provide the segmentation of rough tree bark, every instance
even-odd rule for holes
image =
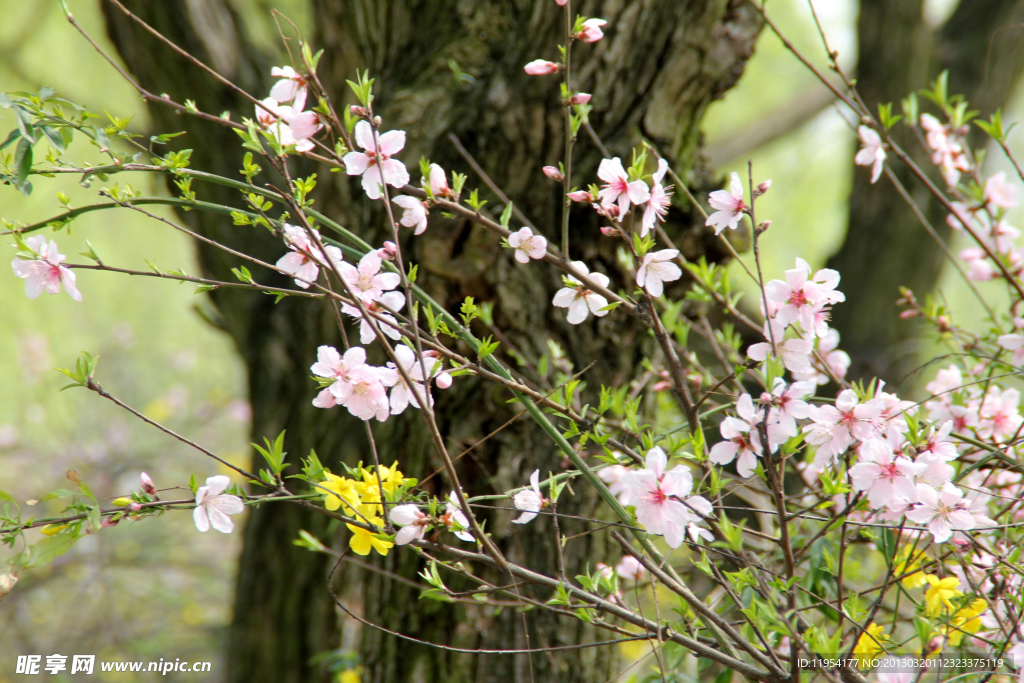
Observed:
[[[1024,65],[1024,42],[1019,31],[1024,19],[1024,3],[1019,0],[963,0],[940,29],[930,29],[923,20],[923,0],[860,0],[857,87],[869,107],[892,101],[896,113],[901,99],[923,87],[944,70],[949,70],[949,93],[961,93],[984,118],[1006,104]],[[903,284],[922,297],[933,290],[945,258],[898,192],[884,176],[872,187],[868,173],[859,168],[854,177],[847,236],[839,252],[826,265],[841,272],[844,282],[857,284],[846,287],[847,303],[835,308],[833,324],[842,336],[841,347],[852,356],[851,378],[879,377],[897,383],[915,368],[916,339],[923,330],[912,321],[899,320],[893,305]],[[944,240],[950,236],[943,209],[897,161],[891,168]],[[903,148],[912,151],[920,167],[931,168],[931,164],[910,132],[900,124],[893,131]],[[984,135],[976,127],[971,134],[971,143],[984,145]]]
[[[410,133],[404,158],[414,173],[421,154],[449,169],[470,172],[469,187],[482,186],[446,138],[453,132],[548,238],[558,243],[561,189],[541,175],[540,166],[558,163],[564,141],[556,78],[526,77],[521,66],[535,57],[554,59],[565,18],[554,3],[533,1],[312,0],[317,32],[310,42],[326,50],[320,66],[321,77],[339,101],[347,98],[344,80],[369,67],[386,129],[401,128]],[[613,155],[626,157],[642,135],[666,150],[678,170],[711,184],[698,159],[700,120],[708,104],[738,80],[761,26],[742,0],[633,1],[593,0],[579,3],[578,12],[609,19],[609,35],[600,43],[575,47],[575,86],[595,96],[591,122]],[[517,267],[493,236],[467,223],[433,216],[429,232],[404,246],[420,265],[420,282],[443,304],[456,308],[465,296],[495,302],[495,322],[509,337],[505,346],[537,358],[557,341],[576,370],[601,360],[584,378],[591,393],[630,369],[649,340],[631,322],[614,315],[572,329],[548,304],[560,278],[544,269]],[[326,524],[299,509],[277,506],[252,511],[247,522],[228,652],[230,680],[250,683],[324,680],[324,674],[308,663],[312,655],[339,647],[336,619],[324,582],[326,561],[291,545],[300,528],[327,536]],[[287,449],[294,461],[314,446],[326,465],[371,461],[363,425],[336,411],[317,411],[309,405],[314,392],[306,374],[319,343],[341,344],[329,315],[291,300],[275,307],[269,298],[219,290],[212,298],[248,367],[256,438],[288,428]],[[535,611],[528,614],[417,601],[418,590],[348,564],[341,569],[340,588],[348,603],[370,621],[425,640],[465,647],[502,649],[572,644],[600,638],[581,622],[558,621]],[[615,671],[605,649],[574,650],[529,656],[467,656],[416,645],[364,626],[357,638],[365,681],[605,680]],[[193,0],[182,7],[136,0],[126,4],[166,35],[253,92],[266,92],[270,67],[247,38],[243,25],[224,0]],[[249,116],[252,108],[163,48],[115,9],[107,6],[108,30],[130,69],[149,90],[194,99],[203,110]],[[459,463],[461,479],[475,494],[501,491],[524,482],[531,469],[559,470],[562,460],[534,427],[522,420],[487,441]],[[461,377],[456,389],[438,396],[438,420],[454,454],[483,438],[515,414],[505,391]],[[154,125],[161,130],[186,130],[194,166],[233,176],[241,161],[235,134],[153,108]],[[480,510],[489,531],[512,560],[550,571],[556,566],[553,529],[548,519],[511,531],[509,512]],[[440,464],[417,414],[374,429],[383,464],[398,460],[407,476],[422,477]],[[376,243],[385,235],[383,218],[345,177],[319,169],[319,208]],[[581,207],[573,212],[571,255],[625,283],[613,244],[601,239],[591,212]],[[193,212],[183,216],[196,230],[271,261],[282,248],[266,235]],[[721,257],[696,216],[675,208],[668,227],[688,256]],[[596,559],[614,560],[596,537],[585,536],[566,545],[566,571],[570,578]],[[592,181],[601,155],[584,134],[577,144],[574,176],[580,186]],[[559,511],[590,516],[598,514],[594,498],[579,490],[564,499]],[[414,554],[394,552],[378,564],[413,579],[420,564]],[[199,248],[203,269],[224,278],[231,264],[217,250]],[[200,197],[231,204],[237,200],[216,187],[199,189]],[[442,495],[450,485],[435,478],[428,490]],[[567,520],[561,530],[569,536],[585,529]],[[473,79],[455,79],[452,64]]]

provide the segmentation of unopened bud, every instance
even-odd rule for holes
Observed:
[[[560,182],[564,180],[564,177],[562,173],[558,168],[551,166],[545,166],[541,169],[545,175],[555,181]]]
[[[365,118],[368,114],[367,110],[361,106],[355,105],[350,105],[350,113],[354,116]]]
[[[948,331],[950,328],[950,320],[946,315],[941,315],[936,318],[936,322],[939,327],[941,331]]]
[[[769,179],[758,185],[755,189],[754,196],[759,197],[765,194],[771,186],[772,181]]]
[[[141,482],[141,486],[144,492],[150,495],[157,495],[157,490],[151,478],[146,472],[142,472],[140,478]]]
[[[125,497],[120,497],[113,500],[112,504],[117,507],[126,507],[133,501],[129,498]]]
[[[398,248],[394,242],[389,241],[385,241],[383,247],[377,250],[377,253],[380,258],[384,260],[392,260],[397,256]]]
[[[569,99],[569,104],[574,105],[578,105],[587,104],[591,99],[593,95],[586,93],[578,93]]]
[[[611,237],[616,236],[620,233],[615,227],[605,226],[600,228],[603,235]]]
[[[578,190],[567,194],[567,197],[576,202],[594,202],[594,197],[590,192],[583,190]]]
[[[126,506],[128,510],[133,512],[137,512],[141,511],[142,507],[138,502],[131,502]]]
[[[759,224],[757,229],[759,233],[765,232],[770,227],[772,220],[766,220]]]
[[[919,315],[917,311],[912,309],[908,309],[900,312],[899,317],[901,319],[910,319],[918,316]]]
[[[105,517],[101,524],[101,528],[110,528],[115,526],[121,521],[122,517],[121,515]]]
[[[375,116],[373,119],[373,123],[374,127],[378,127],[382,124],[382,120],[380,116]]]
[[[652,385],[652,390],[656,392],[660,392],[668,390],[672,387],[672,382],[663,380]]]

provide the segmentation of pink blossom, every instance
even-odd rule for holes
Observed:
[[[149,495],[157,495],[157,490],[152,479],[146,472],[142,472],[140,478],[142,490]]]
[[[869,439],[877,435],[873,423],[881,413],[880,407],[859,403],[857,396],[852,390],[847,389],[839,393],[834,405],[824,405],[812,408],[810,416],[812,424],[804,427],[805,439],[807,443],[819,446],[814,460],[820,464],[830,458],[835,460],[856,441]]]
[[[962,506],[963,493],[951,483],[946,483],[940,491],[926,484],[917,484],[918,505],[906,512],[906,517],[912,521],[926,526],[932,534],[935,543],[942,543],[949,540],[954,530],[961,531],[969,530],[975,528],[975,521],[972,514]]]
[[[597,175],[605,184],[599,192],[599,199],[603,205],[617,204],[619,221],[627,213],[632,203],[639,206],[650,199],[650,192],[646,184],[641,180],[629,181],[629,176],[623,167],[619,158],[605,159],[600,163]]]
[[[429,188],[434,198],[443,198],[452,197],[454,194],[448,183],[445,172],[437,163],[431,163],[429,169]]]
[[[327,345],[323,345],[318,348],[318,361],[311,366],[310,371],[317,376],[334,380],[333,384],[322,390],[312,404],[317,407],[324,408],[334,407],[337,403],[335,399],[335,393],[344,393],[339,385],[347,383],[349,374],[353,369],[365,365],[366,357],[365,350],[359,346],[348,349],[342,357],[335,348]]]
[[[424,202],[414,197],[404,195],[400,195],[393,198],[392,202],[403,208],[403,214],[400,220],[400,224],[406,227],[414,228],[414,235],[420,235],[427,229],[427,217],[428,213]]]
[[[529,75],[547,75],[556,73],[561,69],[561,65],[556,63],[539,59],[531,62],[524,66],[524,71]]]
[[[771,406],[767,420],[767,430],[769,441],[776,444],[781,444],[800,433],[795,420],[804,419],[810,416],[811,406],[801,399],[814,394],[814,383],[803,381],[797,381],[787,386],[786,382],[781,378],[776,378],[771,393],[763,393],[761,397],[761,403]]]
[[[292,251],[279,259],[276,264],[279,269],[294,276],[296,285],[307,290],[318,278],[319,267],[324,262],[315,255],[321,255],[318,246],[310,238],[309,234],[304,228],[283,224],[282,229],[286,244]],[[341,262],[342,256],[340,250],[332,246],[328,246],[324,248],[337,253],[327,252],[332,256],[332,260]],[[319,241],[319,231],[312,229],[314,235]]]
[[[861,125],[858,129],[858,136],[862,146],[855,158],[855,165],[872,166],[871,183],[874,184],[880,176],[886,156],[882,142],[877,132],[866,126]]]
[[[367,302],[379,300],[384,291],[395,289],[401,283],[401,276],[396,273],[381,273],[382,259],[375,251],[370,251],[360,259],[358,268],[347,263],[341,263],[339,268],[340,274],[354,294]]]
[[[367,121],[363,120],[355,125],[355,141],[365,152],[350,152],[343,157],[348,176],[361,175],[363,188],[369,198],[373,200],[381,198],[381,185],[385,183],[399,189],[407,184],[410,178],[406,166],[400,161],[391,158],[403,149],[406,141],[405,131],[395,130],[379,135],[375,142],[373,129]]]
[[[539,470],[534,470],[530,476],[530,481],[531,487],[516,493],[513,500],[516,508],[523,511],[520,516],[512,521],[512,523],[521,524],[525,524],[534,519],[543,506],[544,500],[539,487]]]
[[[684,540],[687,525],[701,520],[702,516],[710,515],[713,509],[709,501],[700,496],[689,496],[693,486],[692,475],[688,467],[679,465],[666,472],[667,457],[661,447],[653,447],[647,454],[645,460],[646,468],[629,472],[622,478],[628,493],[628,504],[635,506],[637,521],[645,527],[649,533],[663,535],[669,547],[678,548]]]
[[[289,65],[282,68],[272,67],[271,76],[281,79],[271,88],[270,97],[280,103],[292,102],[293,108],[297,111],[303,111],[307,95],[307,82],[304,76],[298,73]]]
[[[392,311],[400,311],[406,303],[406,297],[400,292],[385,292],[380,296],[379,301],[364,302],[364,308],[377,314],[375,321],[382,333],[396,341],[401,339],[402,333],[395,318],[384,309],[385,306]],[[376,335],[371,324],[358,307],[343,302],[341,306],[342,312],[360,321],[360,343],[369,344],[377,339]]]
[[[287,148],[294,145],[297,151],[304,152],[313,149],[314,145],[310,138],[322,128],[318,115],[312,111],[305,112],[287,105],[281,105],[273,98],[268,98],[262,101],[262,106],[256,106],[257,120],[262,127],[268,130],[282,147]]]
[[[429,382],[435,379],[439,388],[448,388],[451,384],[451,376],[441,370],[441,365],[435,357],[425,354],[422,360],[405,343],[394,346],[394,352],[397,363],[389,362],[386,368],[380,371],[386,385],[393,386],[390,397],[391,415],[401,414],[410,404],[417,409],[421,407],[417,396],[423,396],[430,404],[432,400],[429,391]],[[399,367],[404,370],[412,384],[407,383],[398,370]]]
[[[672,192],[667,192],[673,187],[663,188],[662,181],[668,169],[668,162],[664,159],[659,159],[658,169],[653,176],[653,186],[650,192],[650,198],[644,211],[641,229],[641,237],[645,237],[658,220],[664,223],[664,218],[671,203]]]
[[[861,444],[858,450],[859,462],[850,469],[849,474],[855,491],[866,491],[870,505],[874,508],[887,507],[900,500],[904,503],[914,503],[917,499],[914,477],[925,468],[903,456],[895,456],[889,445],[879,439],[869,439]]]
[[[764,332],[765,338],[770,341],[750,345],[747,350],[747,356],[756,361],[763,362],[770,355],[781,359],[785,367],[793,373],[807,373],[811,368],[809,357],[813,349],[813,341],[798,338],[784,339],[785,331],[783,325],[776,319],[768,319],[765,323]]]
[[[997,344],[1002,348],[1013,352],[1012,354],[1011,363],[1018,366],[1024,364],[1024,334],[1016,333],[1000,335],[997,339]]]
[[[727,228],[735,230],[748,207],[743,200],[743,189],[738,173],[732,172],[729,191],[719,190],[709,194],[709,203],[716,211],[709,216],[706,222],[706,226],[714,226],[716,236]]]
[[[586,202],[591,203],[596,201],[596,199],[589,191],[579,190],[566,194],[573,202]]]
[[[565,279],[571,286],[564,287],[556,292],[552,302],[554,306],[568,309],[567,321],[571,324],[579,324],[587,318],[590,312],[599,317],[605,316],[609,311],[604,309],[609,304],[605,297],[592,291],[571,275],[566,275]],[[607,276],[597,272],[591,273],[583,262],[575,261],[571,265],[577,271],[602,287],[607,287],[610,281]]]
[[[830,380],[829,372],[840,380],[845,377],[851,362],[850,357],[844,352],[837,349],[839,341],[839,333],[835,329],[829,328],[823,337],[818,339],[818,354],[826,361],[823,366],[816,356],[810,356],[811,366],[808,370],[801,372],[793,372],[794,379],[812,381],[820,385],[827,384]]]
[[[623,476],[629,472],[627,468],[621,465],[612,465],[602,469],[597,473],[600,479],[608,484],[608,490],[622,502],[627,498],[625,485],[622,481]]]
[[[385,241],[383,247],[377,250],[378,255],[380,256],[382,260],[392,260],[398,255],[398,246],[393,242],[389,241]]]
[[[624,555],[615,568],[616,573],[620,578],[636,581],[644,580],[646,573],[646,569],[636,558],[631,555]]]
[[[471,525],[468,519],[462,511],[458,500],[454,490],[448,494],[447,501],[446,510],[441,520],[458,538],[464,541],[470,542],[475,541],[472,533],[468,531]]]
[[[709,454],[710,462],[719,465],[726,465],[737,459],[737,471],[741,477],[746,478],[752,476],[757,466],[757,460],[762,452],[762,444],[756,427],[762,421],[762,416],[754,408],[751,397],[744,393],[737,402],[736,409],[739,419],[731,416],[725,417],[720,425],[720,433],[724,440],[714,445]]]
[[[395,545],[404,545],[424,538],[426,530],[430,523],[430,518],[415,505],[411,504],[404,504],[393,507],[389,514],[390,521],[397,525],[403,527],[395,536]]]
[[[330,387],[337,404],[346,407],[352,415],[365,421],[375,418],[381,422],[387,420],[389,413],[389,404],[385,383],[389,378],[389,374],[381,369],[367,365],[361,365],[348,371],[345,382],[337,382]]]
[[[513,248],[516,260],[521,263],[528,263],[530,258],[537,259],[543,259],[547,252],[547,242],[546,238],[540,235],[534,235],[529,227],[522,227],[521,229],[509,235],[508,240],[509,245]]]
[[[604,19],[587,19],[583,24],[583,29],[574,36],[583,42],[592,43],[601,40],[604,36],[602,29],[607,23]]]
[[[919,455],[926,454],[931,454],[940,460],[948,462],[957,459],[958,455],[956,445],[951,439],[950,434],[954,424],[952,420],[948,420],[941,425],[936,431],[934,428],[930,430],[924,443],[918,446],[917,451]]]
[[[1024,422],[1018,412],[1018,406],[1020,395],[1016,389],[1008,389],[1004,391],[997,387],[992,387],[982,401],[979,412],[978,434],[984,438],[991,438],[997,441],[1005,440],[1016,435]]]
[[[587,104],[592,99],[592,95],[587,93],[578,93],[569,98],[569,104],[574,105],[580,105]]]
[[[568,0],[555,0],[556,4],[559,6],[565,6],[568,2]]]
[[[636,274],[637,285],[644,288],[652,297],[660,297],[663,293],[663,283],[678,280],[682,275],[681,269],[670,261],[680,255],[677,249],[665,249],[648,253],[643,257],[641,265]]]
[[[208,531],[211,526],[218,531],[227,534],[233,530],[233,523],[228,515],[239,514],[244,511],[244,504],[240,497],[223,493],[230,483],[230,479],[223,475],[218,475],[207,478],[206,485],[197,489],[195,498],[194,521],[198,530],[202,532]]]
[[[984,188],[985,201],[994,207],[1004,209],[1010,209],[1017,206],[1016,197],[1020,188],[1006,181],[1006,175],[1004,171],[999,171],[987,179]]]
[[[819,323],[817,317],[822,314],[823,307],[845,300],[845,295],[835,290],[840,280],[839,272],[829,269],[823,269],[811,276],[811,267],[802,259],[796,258],[796,268],[785,271],[786,281],[772,280],[765,285],[766,298],[780,306],[775,316],[784,327],[795,322],[799,324],[805,333],[820,336],[827,332],[828,327]]]
[[[76,287],[76,275],[72,270],[62,264],[66,257],[59,253],[57,246],[53,240],[47,242],[43,236],[36,235],[28,238],[25,242],[35,255],[32,259],[15,258],[12,262],[12,269],[16,276],[26,280],[25,292],[28,298],[33,300],[39,297],[44,291],[49,294],[59,293],[62,285],[70,297],[76,301],[82,301],[82,296]]]
[[[557,168],[552,166],[544,166],[542,169],[543,173],[549,178],[558,182],[564,181],[564,176],[561,171]]]

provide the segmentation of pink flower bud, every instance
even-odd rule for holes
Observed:
[[[598,41],[602,39],[604,35],[601,27],[607,24],[607,21],[600,19],[590,19],[584,22],[582,30],[574,37],[584,42],[590,43]]]
[[[615,236],[619,234],[617,229],[613,227],[606,226],[600,228],[601,232],[606,236]]]
[[[902,311],[899,315],[900,319],[908,319],[916,317],[918,314],[917,310],[909,309]]]
[[[761,195],[767,192],[770,187],[772,183],[771,178],[757,185],[757,192]]]
[[[142,508],[141,503],[133,502],[128,505],[126,509],[133,512],[139,512]]]
[[[568,0],[555,0],[555,1],[558,6],[564,6],[567,4]]]
[[[652,390],[656,392],[661,392],[670,389],[672,386],[672,382],[663,380],[652,385]]]
[[[365,118],[368,114],[366,109],[360,106],[356,105],[350,105],[350,113],[354,116]]]
[[[380,258],[384,260],[393,260],[396,256],[398,252],[397,245],[393,242],[385,240],[383,248],[377,250],[377,253]]]
[[[531,62],[524,66],[524,71],[529,75],[547,75],[556,73],[561,69],[561,65],[553,62],[538,59]]]
[[[141,486],[144,492],[150,495],[156,495],[157,491],[155,486],[152,480],[148,474],[142,471],[140,479],[141,481]]]
[[[564,176],[558,168],[551,166],[546,166],[542,168],[543,173],[548,177],[556,181],[560,182],[564,180]]]
[[[594,201],[594,198],[589,191],[580,190],[578,191],[571,192],[566,195],[573,201],[578,202],[585,202],[589,203]]]
[[[101,524],[101,528],[108,528],[116,526],[121,520],[120,516],[116,517],[105,517]]]
[[[593,95],[586,93],[578,93],[569,99],[569,104],[574,105],[578,105],[587,104],[591,99]]]

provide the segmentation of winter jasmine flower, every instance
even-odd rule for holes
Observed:
[[[540,491],[539,484],[539,469],[534,471],[530,476],[530,482],[533,489],[526,489],[515,494],[513,501],[516,508],[523,511],[521,515],[511,522],[518,524],[526,524],[534,519],[543,506],[545,500]]]
[[[716,236],[727,228],[734,230],[738,227],[739,223],[748,207],[743,200],[743,189],[738,173],[732,172],[729,191],[719,190],[709,194],[709,203],[716,211],[709,216],[706,222],[706,226],[714,226]]]
[[[198,530],[202,532],[208,531],[211,526],[218,531],[227,534],[233,530],[233,523],[229,515],[239,514],[244,511],[243,501],[239,497],[223,493],[230,483],[228,476],[218,475],[207,478],[205,486],[200,487],[196,492],[195,500],[194,521]]]
[[[379,135],[376,141],[371,125],[366,120],[360,120],[355,127],[355,141],[365,152],[352,151],[345,155],[343,159],[348,175],[361,175],[363,188],[369,198],[375,200],[381,197],[381,186],[385,183],[399,189],[407,184],[410,178],[406,166],[401,161],[391,158],[403,149],[406,141],[405,131],[395,130]]]
[[[552,304],[557,307],[568,308],[567,321],[571,324],[579,324],[587,318],[589,313],[593,313],[597,318],[608,314],[609,310],[602,310],[609,304],[606,298],[588,289],[574,277],[570,275],[565,276],[565,280],[572,285],[563,288],[557,291],[553,299]],[[583,262],[575,261],[571,263],[574,269],[602,287],[607,287],[610,281],[607,276],[597,272],[591,273]]]
[[[956,577],[947,577],[942,579],[930,574],[925,577],[930,586],[927,590],[925,595],[926,613],[930,616],[935,616],[939,614],[943,605],[949,611],[955,610],[951,599],[964,593],[958,589],[960,582]]]
[[[543,259],[546,254],[547,244],[546,238],[540,235],[534,235],[530,228],[523,227],[519,230],[509,235],[508,240],[509,245],[514,249],[515,257],[518,262],[525,264],[529,262],[530,258],[537,259]]]
[[[39,297],[41,293],[55,294],[60,292],[62,285],[70,297],[76,301],[81,301],[82,297],[76,287],[76,275],[68,268],[62,264],[66,257],[59,253],[57,246],[53,240],[47,242],[43,236],[36,235],[28,238],[25,243],[37,257],[32,259],[15,258],[12,262],[12,268],[16,276],[26,280],[25,292],[28,298],[33,300]]]
[[[379,539],[375,536],[374,532],[368,530],[351,524],[345,524],[353,534],[349,541],[349,545],[353,552],[363,556],[369,555],[371,550],[376,550],[379,555],[386,556],[391,548],[395,545],[392,541]],[[370,518],[368,522],[379,527],[383,525],[383,521],[379,518]]]
[[[641,265],[636,275],[636,281],[639,286],[644,288],[652,297],[660,297],[663,293],[663,283],[678,280],[682,275],[681,269],[671,261],[679,255],[679,251],[671,248],[648,253],[643,257]]]

